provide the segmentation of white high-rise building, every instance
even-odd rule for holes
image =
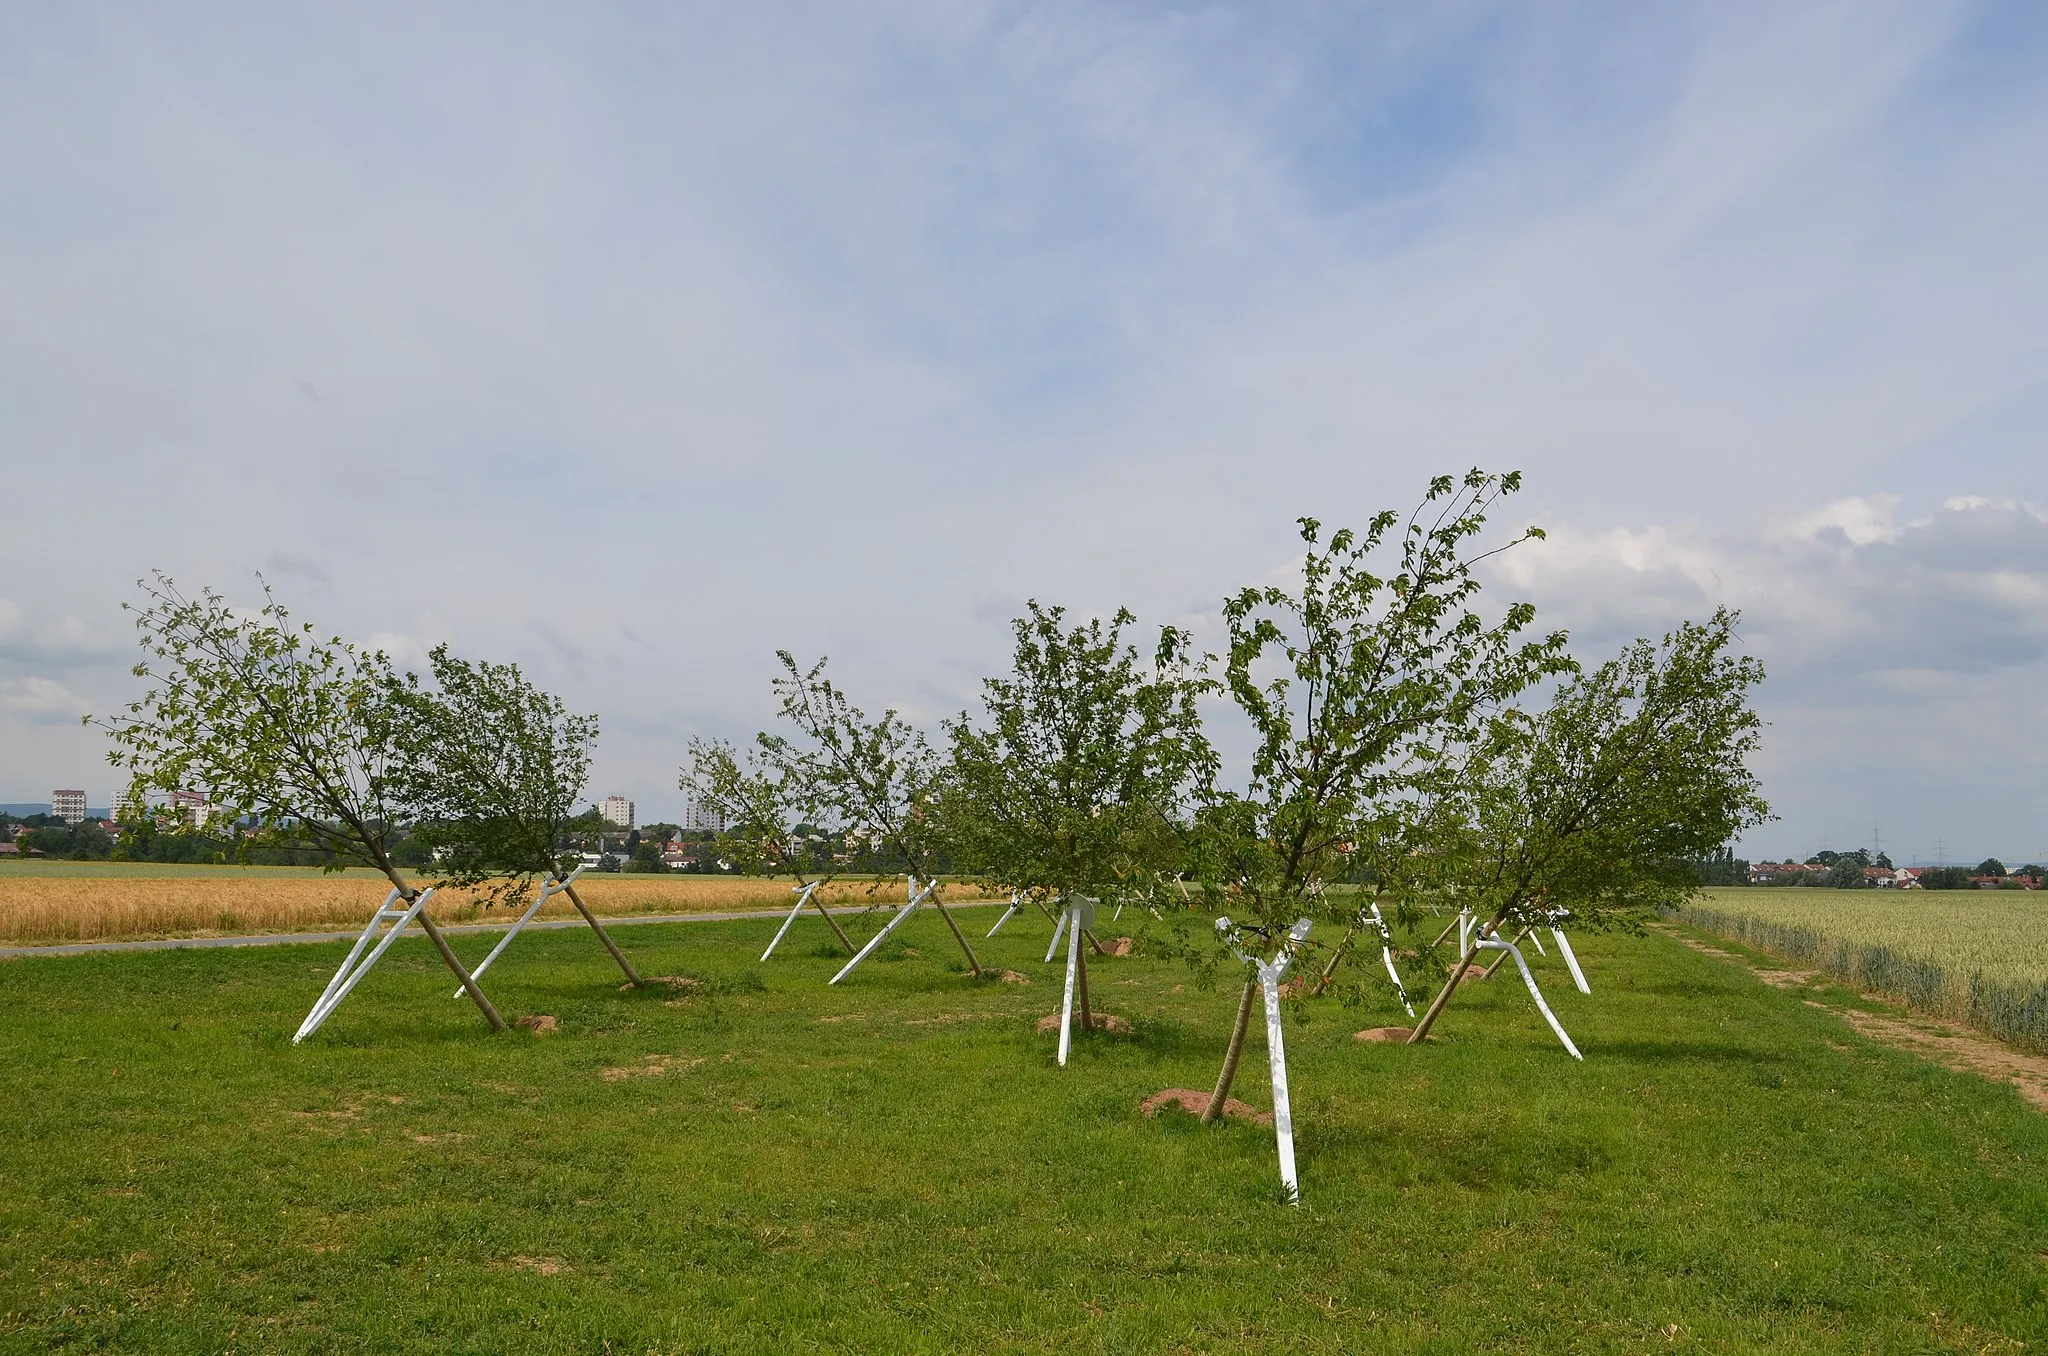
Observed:
[[[724,816],[717,811],[700,803],[693,802],[687,807],[682,826],[685,830],[698,832],[723,833],[727,826]]]
[[[614,795],[605,798],[600,807],[601,813],[606,821],[619,827],[629,829],[634,826],[635,810],[634,802],[622,796]]]
[[[87,817],[86,791],[73,789],[57,789],[52,792],[52,814],[71,826],[80,823]]]

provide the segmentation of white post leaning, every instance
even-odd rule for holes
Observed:
[[[1546,1021],[1570,1054],[1576,1059],[1583,1061],[1583,1057],[1544,999],[1520,951],[1514,944],[1500,940],[1496,937],[1488,937],[1477,942],[1475,949],[1505,952],[1514,961],[1527,988]]]
[[[1382,942],[1382,958],[1385,969],[1408,1016],[1413,1020],[1416,1014],[1394,961],[1391,932],[1375,900],[1368,903],[1370,920],[1379,932]]]
[[[1270,962],[1249,958],[1233,944],[1232,949],[1241,962],[1255,966],[1264,997],[1277,1148],[1281,1177],[1291,1205],[1299,1206],[1300,1190],[1295,1154],[1279,992],[1280,984],[1312,926],[1312,919],[1302,918],[1293,925],[1277,956]],[[1229,937],[1231,925],[1227,917],[1216,920],[1217,931]]]
[[[1093,925],[1094,901],[1079,897],[1071,897],[1063,903],[1062,922],[1073,916],[1073,926],[1067,931],[1069,945],[1057,1062],[1063,1068],[1066,1064],[1071,1045],[1071,1023],[1076,993],[1082,934]]]
[[[1590,995],[1591,990],[1569,941],[1562,927],[1553,927],[1551,931],[1569,968],[1577,987],[1582,994]]]
[[[545,904],[552,894],[567,889],[586,868],[580,865],[566,877],[559,878],[551,877],[543,882],[538,897],[504,935],[485,958],[471,973],[472,980],[478,979]],[[452,996],[460,999],[467,991],[460,984]]]
[[[874,950],[902,924],[937,887],[938,883],[935,879],[911,895],[908,903],[850,959],[840,971],[828,982],[828,986],[837,984],[855,969]],[[909,887],[915,891],[915,881],[912,877]]]
[[[293,1037],[295,1045],[314,1034],[365,975],[404,928],[416,918],[434,891],[430,888],[415,896],[406,909],[392,908],[393,901],[401,899],[400,890],[392,888]],[[386,921],[392,924],[365,957],[363,949]]]
[[[1066,931],[1068,924],[1068,917],[1064,908],[1056,924],[1056,928],[1043,963],[1051,963],[1056,955],[1059,944]]]
[[[805,906],[809,903],[818,886],[819,882],[812,882],[800,887],[790,887],[799,894],[796,903],[760,958],[764,962],[770,957]]]
[[[1021,905],[1021,894],[1013,891],[1009,906],[987,933],[985,937],[992,937],[1014,916],[1019,912]]]

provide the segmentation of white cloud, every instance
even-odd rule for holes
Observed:
[[[37,675],[0,681],[0,711],[16,713],[41,721],[76,720],[88,711],[88,706],[59,682]]]

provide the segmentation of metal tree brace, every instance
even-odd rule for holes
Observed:
[[[1300,1189],[1295,1154],[1280,1005],[1280,984],[1312,926],[1312,919],[1302,917],[1292,926],[1277,955],[1269,962],[1248,957],[1235,943],[1236,930],[1227,917],[1218,918],[1214,925],[1240,962],[1254,967],[1263,992],[1272,1087],[1274,1124],[1281,1177],[1290,1204],[1299,1205]]]
[[[416,919],[435,890],[430,888],[418,893],[402,908],[393,908],[394,901],[402,900],[401,891],[394,886],[373,915],[346,958],[295,1033],[293,1043],[298,1044],[318,1030],[405,928]],[[364,951],[384,923],[391,924],[365,956]],[[466,991],[458,987],[458,996]]]

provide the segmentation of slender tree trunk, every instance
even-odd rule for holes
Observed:
[[[1450,923],[1443,929],[1431,943],[1432,948],[1438,945],[1455,930],[1458,922],[1458,917],[1454,916]]]
[[[831,927],[835,934],[850,954],[857,954],[858,948],[852,943],[827,907],[819,897],[819,893],[814,891],[811,898],[814,905]]]
[[[1088,981],[1087,955],[1085,950],[1077,953],[1077,967],[1078,997],[1081,1013],[1083,1031],[1090,1031],[1094,1029],[1093,1024]]]
[[[1311,997],[1321,996],[1331,981],[1334,972],[1347,954],[1358,930],[1356,924],[1349,928],[1340,941],[1310,994]]]
[[[1057,927],[1058,917],[1048,909],[1042,900],[1033,895],[1030,900],[1040,911],[1050,923],[1054,923]]]
[[[462,965],[448,944],[444,934],[423,909],[417,917],[446,964],[458,977],[464,989],[482,1012],[494,1032],[506,1030],[506,1023],[471,975]]]
[[[1090,930],[1083,929],[1083,936],[1093,950],[1100,955],[1107,956],[1111,954],[1103,947]]]
[[[1255,976],[1246,982],[1242,994],[1226,1056],[1210,1101],[1201,1118],[1202,1124],[1212,1124],[1221,1118],[1241,1057],[1254,1001],[1261,985]]]
[[[1421,1042],[1445,1006],[1476,955],[1476,943],[1490,928],[1497,927],[1501,917],[1497,915],[1493,921],[1475,929],[1470,942],[1445,983],[1405,1043],[1414,1044]]]
[[[939,899],[935,890],[931,902],[945,920],[952,933],[969,961],[974,977],[979,980],[984,977],[984,972],[968,940],[949,911]]]
[[[572,884],[564,888],[574,906],[596,933],[605,948],[626,975],[632,987],[644,987],[644,982],[617,945],[580,898]]]

